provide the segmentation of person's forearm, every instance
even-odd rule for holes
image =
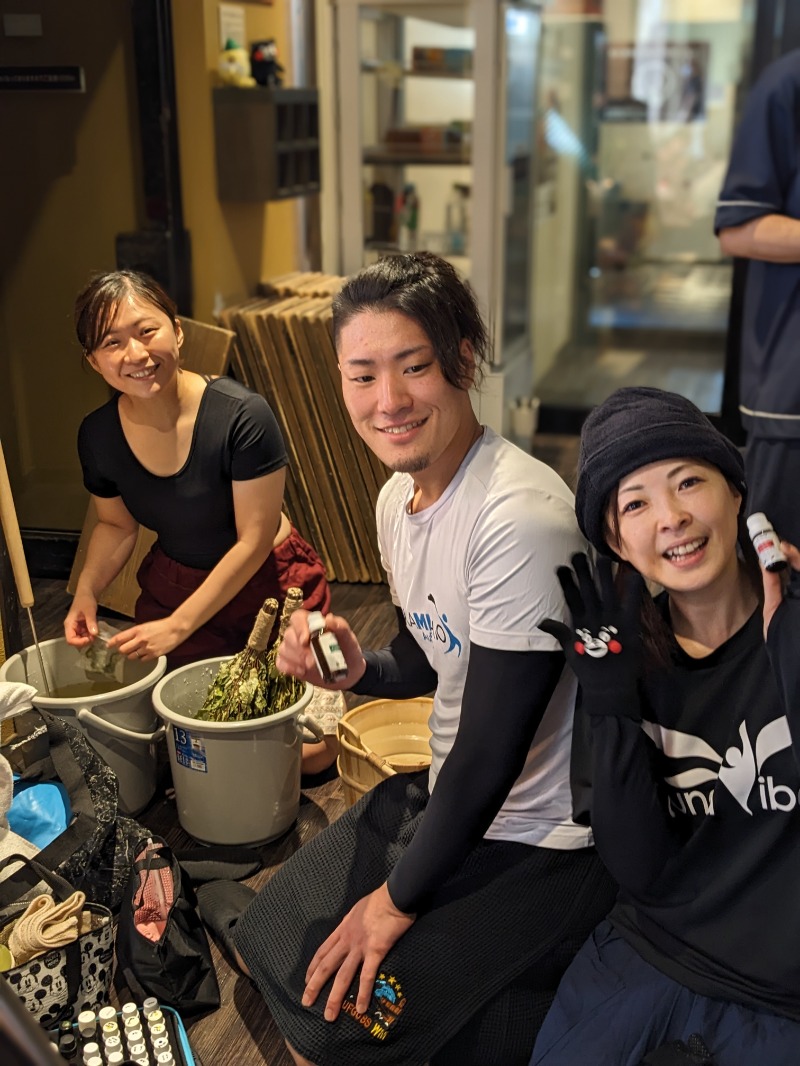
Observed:
[[[92,532],[85,561],[76,585],[76,594],[88,594],[96,599],[121,571],[133,552],[136,542],[138,529],[126,529],[100,520]]]
[[[641,724],[622,716],[603,715],[592,717],[592,783],[591,824],[597,849],[612,876],[624,888],[637,895],[644,895],[682,845],[675,822],[667,813],[665,798],[658,788],[652,753]]]
[[[262,565],[272,549],[272,542],[268,545],[237,541],[209,573],[202,583],[172,614],[172,619],[180,628],[186,639],[233,599]]]
[[[772,670],[775,677],[786,714],[786,718],[796,761],[800,765],[800,684],[800,665],[797,652],[800,641],[800,600],[794,597],[798,594],[798,574],[792,574],[791,596],[781,603],[774,615],[768,629],[766,647]],[[780,723],[773,723],[773,729],[781,728]]]
[[[472,643],[457,735],[451,750],[440,769],[436,784],[418,831],[390,875],[387,888],[394,903],[403,913],[416,913],[433,893],[458,867],[472,847],[476,846],[489,828],[523,768],[537,730],[563,670],[563,655],[559,652],[511,652],[485,648]]]
[[[406,699],[425,695],[436,688],[438,679],[426,656],[407,628],[403,611],[395,606],[399,629],[388,646],[380,650],[367,650],[363,652],[366,669],[358,682],[351,686],[351,692],[360,695],[370,695],[377,698]]]
[[[778,214],[760,216],[739,226],[723,228],[719,234],[720,247],[726,255],[778,263],[789,263],[800,262],[800,220]]]

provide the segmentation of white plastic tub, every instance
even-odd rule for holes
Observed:
[[[119,785],[119,803],[123,813],[136,814],[145,808],[154,795],[156,784],[156,742],[162,738],[165,732],[153,710],[151,695],[154,687],[166,671],[166,657],[146,662],[122,659],[120,665],[122,673],[120,687],[100,694],[62,698],[46,696],[35,646],[29,646],[0,665],[0,681],[26,683],[38,690],[32,701],[36,707],[73,722],[81,728],[94,748],[116,774]],[[49,684],[57,689],[87,683],[84,657],[62,637],[39,643]]]
[[[200,843],[239,845],[265,843],[282,835],[295,822],[299,809],[302,742],[322,739],[316,723],[302,712],[311,700],[314,688],[308,683],[298,703],[274,715],[240,722],[199,722],[195,717],[222,662],[228,657],[215,657],[182,667],[163,677],[151,694],[157,715],[168,724],[167,739],[179,820],[183,828]]]

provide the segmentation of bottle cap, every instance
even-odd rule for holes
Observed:
[[[124,1019],[130,1016],[138,1016],[138,1006],[133,1001],[126,1001],[121,1008],[121,1013]]]
[[[151,1011],[158,1008],[158,1002],[157,998],[152,996],[144,999],[142,1007],[145,1014],[146,1015]]]
[[[58,1046],[61,1056],[72,1056],[78,1051],[78,1041],[76,1036],[71,1033],[65,1033],[60,1037]]]
[[[105,1006],[99,1010],[97,1015],[101,1022],[104,1022],[116,1019],[116,1009],[112,1006]]]
[[[311,634],[322,632],[325,628],[325,620],[322,612],[316,611],[310,613],[307,619],[308,628]]]
[[[771,524],[764,513],[757,512],[750,515],[747,519],[747,526],[748,532],[751,537],[764,530],[772,528]]]

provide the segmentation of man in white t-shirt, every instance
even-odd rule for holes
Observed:
[[[555,569],[586,547],[575,522],[572,493],[552,470],[479,424],[469,398],[487,348],[487,334],[471,292],[447,262],[427,253],[387,258],[350,279],[334,301],[334,329],[345,403],[358,434],[394,474],[381,491],[377,511],[380,548],[398,618],[398,635],[383,651],[364,651],[344,618],[326,617],[348,663],[348,675],[335,687],[380,697],[409,698],[435,690],[429,775],[397,775],[379,786],[291,858],[244,912],[233,933],[238,955],[264,995],[297,1064],[358,1066],[371,1063],[483,1066],[525,1064],[564,967],[614,899],[615,889],[593,850],[589,830],[573,822],[569,771],[575,684],[556,642],[537,627],[544,618],[561,618],[566,612]],[[296,613],[277,660],[283,671],[319,684],[304,611]]]

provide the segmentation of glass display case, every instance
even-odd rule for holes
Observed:
[[[553,4],[543,19],[539,83],[542,141],[538,152],[533,297],[534,382],[541,405],[540,427],[545,431],[577,432],[587,412],[621,385],[648,385],[682,393],[711,415],[722,415],[726,341],[731,300],[732,262],[723,255],[714,232],[714,214],[727,167],[753,49],[753,5],[744,0],[717,0],[712,4],[651,3],[647,0],[632,0],[624,4],[584,4],[585,15],[578,18]]]
[[[493,339],[493,371],[519,361],[522,381],[531,364],[529,311],[536,72],[540,25],[537,5],[523,0],[499,3],[441,0],[433,3],[333,0],[338,118],[336,132],[338,188],[325,192],[331,210],[338,210],[339,269],[347,275],[383,255],[428,248],[448,258],[473,287],[489,323]],[[485,391],[502,395],[495,382]],[[503,414],[483,419],[496,424]]]

